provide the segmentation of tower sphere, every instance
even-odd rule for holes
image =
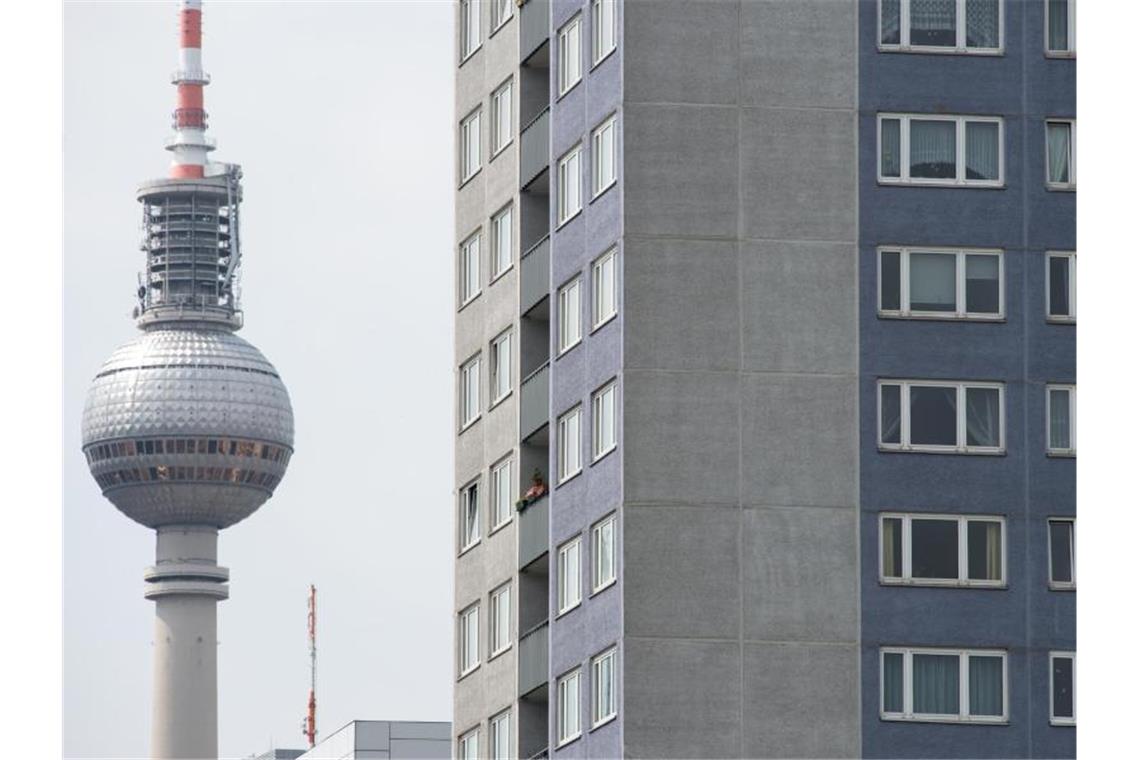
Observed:
[[[152,328],[116,350],[103,365],[88,392],[82,426],[83,449],[92,473],[106,497],[131,519],[152,528],[176,524],[203,524],[225,528],[249,516],[270,497],[288,465],[293,443],[293,414],[287,391],[272,364],[253,345],[229,331],[202,325]]]

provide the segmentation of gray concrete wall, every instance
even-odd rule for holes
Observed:
[[[851,757],[860,753],[857,549],[858,460],[856,146],[856,7],[848,1],[628,0],[624,3],[624,180],[623,381],[624,755],[634,757]]]

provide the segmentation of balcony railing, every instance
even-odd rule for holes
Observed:
[[[550,263],[550,252],[549,235],[545,235],[542,239],[523,254],[521,260],[520,293],[520,314],[526,314],[544,298],[549,295]]]
[[[519,697],[524,696],[547,683],[548,677],[548,622],[544,621],[537,626],[522,634],[519,639],[518,671],[519,677]]]
[[[544,496],[524,508],[519,514],[519,569],[525,568],[538,559],[549,550],[549,499]]]
[[[525,378],[520,385],[520,440],[524,441],[549,422],[549,361],[540,367]]]
[[[520,188],[525,188],[539,176],[549,165],[549,107],[547,107],[520,131]]]
[[[549,39],[550,31],[550,0],[524,0],[520,9],[520,61],[525,62]]]

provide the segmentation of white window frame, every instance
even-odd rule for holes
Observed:
[[[1076,189],[1077,183],[1077,128],[1075,119],[1057,118],[1048,118],[1044,120],[1045,127],[1044,131],[1045,137],[1045,159],[1046,187],[1051,190],[1071,191]],[[1069,129],[1069,182],[1054,181],[1049,178],[1050,164],[1048,134],[1050,125],[1067,125]]]
[[[513,267],[513,202],[503,207],[490,218],[489,232],[491,240],[491,269],[490,282],[494,282]]]
[[[596,330],[616,316],[618,311],[617,294],[617,247],[615,246],[599,257],[595,259],[591,266],[592,322],[591,331]],[[605,274],[607,267],[609,273],[607,278]],[[607,309],[605,300],[609,301]]]
[[[461,64],[471,57],[482,46],[481,11],[481,0],[460,0],[459,4],[460,20],[460,46],[459,55]]]
[[[560,28],[557,35],[558,47],[558,98],[562,97],[581,81],[583,74],[582,57],[582,14],[578,13]],[[572,54],[576,63],[574,77],[570,78],[570,63]],[[574,41],[569,40],[573,34]]]
[[[491,396],[488,407],[493,407],[512,394],[513,340],[513,331],[509,328],[493,339],[489,347],[490,362],[489,371],[489,388]]]
[[[930,246],[882,246],[877,249],[877,269],[878,273],[877,310],[880,317],[914,319],[963,320],[992,321],[1005,319],[1005,265],[1004,252],[998,249],[951,248]],[[910,307],[910,256],[917,253],[950,254],[956,255],[956,307],[954,312],[942,312],[915,310]],[[967,311],[966,287],[967,283],[966,269],[967,256],[984,256],[995,256],[998,260],[998,276],[999,298],[997,313]],[[900,308],[896,310],[882,308],[883,284],[883,254],[898,253],[900,258],[899,267],[899,278]]]
[[[460,121],[460,186],[464,185],[482,170],[481,144],[481,122],[482,106],[478,106]]]
[[[568,151],[558,160],[557,169],[558,186],[557,209],[557,227],[561,227],[581,213],[583,205],[582,156],[582,146],[580,142]],[[570,194],[571,181],[576,189],[572,199]],[[575,205],[571,207],[571,199]],[[571,164],[574,170],[571,172]]]
[[[561,747],[573,741],[581,736],[581,668],[579,667],[557,678],[556,686],[556,747]],[[570,682],[574,683],[573,700],[567,698]],[[574,722],[572,731],[569,719],[573,714]]]
[[[572,409],[560,416],[557,421],[558,450],[557,454],[558,474],[558,483],[562,484],[582,472],[582,466],[581,445],[582,441],[582,407],[579,403]],[[571,441],[571,429],[575,440]]]
[[[1009,690],[1008,651],[998,649],[900,647],[880,647],[879,710],[881,720],[898,721],[968,723],[1004,724],[1009,722]],[[913,659],[914,654],[927,655],[942,655],[959,656],[959,710],[958,714],[932,714],[914,713],[913,708]],[[1001,716],[969,715],[969,660],[970,656],[1000,657],[1002,661],[1003,682],[1002,687],[1002,703],[1003,711]],[[887,712],[885,708],[885,658],[886,654],[903,654],[903,712]]]
[[[957,0],[955,25],[956,41],[954,46],[910,45],[910,10],[911,0],[899,0],[900,8],[900,42],[896,44],[882,43],[882,21],[883,15],[882,0],[879,0],[876,33],[878,50],[882,52],[900,52],[981,55],[1004,55],[1005,15],[1006,0],[998,0],[999,15],[998,20],[998,46],[994,48],[968,47],[966,35],[966,0]]]
[[[579,344],[582,339],[581,297],[581,277],[577,276],[559,288],[558,293],[558,356],[562,355]]]
[[[479,480],[476,479],[467,483],[460,489],[459,500],[459,535],[458,539],[460,556],[480,543],[482,536],[482,496]],[[474,494],[474,516],[469,519],[470,512],[469,507],[472,500],[472,494]]]
[[[1046,57],[1069,58],[1076,56],[1076,13],[1075,8],[1076,0],[1067,0],[1068,34],[1068,47],[1064,50],[1052,50],[1049,46],[1049,0],[1043,0],[1044,6],[1044,49]]]
[[[617,387],[616,380],[612,380],[592,394],[591,403],[592,417],[591,434],[591,443],[592,461],[596,462],[617,448]],[[610,411],[609,430],[610,435],[607,439],[604,435],[606,426],[603,418],[606,412],[607,403]]]
[[[1046,394],[1046,440],[1047,454],[1054,456],[1075,456],[1077,452],[1077,393],[1075,384],[1068,384],[1050,383],[1045,386]],[[1053,391],[1060,391],[1067,392],[1069,397],[1069,440],[1070,446],[1066,448],[1053,448],[1051,444],[1051,430],[1052,414],[1051,410],[1052,396]]]
[[[959,515],[940,513],[918,513],[884,512],[879,515],[879,580],[882,585],[996,588],[1007,587],[1008,561],[1008,542],[1006,519],[999,515]],[[957,523],[958,579],[913,578],[913,553],[911,525],[913,519],[924,520],[939,520]],[[970,522],[996,522],[1000,524],[1001,538],[1001,577],[996,580],[972,579],[968,578],[968,528]],[[902,551],[900,576],[886,576],[884,564],[884,526],[887,519],[901,519],[901,543]]]
[[[512,594],[511,583],[508,581],[492,591],[489,596],[489,613],[488,628],[489,660],[494,658],[509,650],[512,645]]]
[[[1076,251],[1046,251],[1046,320],[1050,322],[1065,323],[1075,322],[1077,317],[1077,286]],[[1068,267],[1069,315],[1051,315],[1052,273],[1051,260],[1055,258],[1068,259]]]
[[[616,555],[617,535],[617,526],[616,513],[612,513],[596,523],[591,527],[591,582],[592,594],[596,594],[616,583],[617,575]],[[603,555],[602,544],[603,533],[608,529],[609,533],[609,543],[607,552]],[[609,573],[605,572],[602,559],[608,554]]]
[[[567,613],[578,607],[582,601],[582,538],[578,535],[558,546],[557,551],[557,593],[556,597],[557,613],[556,617]],[[574,567],[568,571],[569,559],[573,552]]]
[[[984,454],[1005,453],[1006,423],[1005,384],[998,382],[943,380],[882,379],[878,381],[877,398],[878,428],[878,449],[886,451],[925,452],[971,454]],[[956,387],[957,444],[953,445],[910,444],[910,407],[909,392],[912,387]],[[966,392],[968,388],[998,389],[999,397],[999,446],[966,446],[967,435],[966,420]],[[883,441],[882,419],[882,397],[883,386],[900,386],[900,443],[888,443]]]
[[[490,475],[491,487],[490,533],[494,532],[511,521],[514,516],[511,508],[514,485],[513,473],[514,469],[513,456],[508,456],[492,466]]]
[[[1077,582],[1076,573],[1077,568],[1076,561],[1076,552],[1077,544],[1076,535],[1075,518],[1057,517],[1047,519],[1046,548],[1048,563],[1048,587],[1052,590],[1075,590]],[[1052,527],[1053,523],[1066,523],[1070,525],[1069,537],[1070,541],[1069,553],[1070,569],[1070,581],[1054,581],[1052,547]]]
[[[491,13],[491,33],[493,34],[510,20],[513,16],[513,7],[515,0],[492,0]]]
[[[591,728],[597,728],[615,719],[617,715],[617,648],[614,646],[591,658]],[[609,691],[611,703],[607,706],[602,705],[602,677],[600,673],[602,667],[607,661],[609,666]],[[608,708],[602,713],[604,707]]]
[[[1077,667],[1075,651],[1049,651],[1049,690],[1050,724],[1056,726],[1075,726],[1077,713]],[[1067,659],[1071,661],[1072,667],[1072,716],[1056,716],[1055,709],[1054,659]]]
[[[513,79],[508,79],[493,92],[491,98],[491,145],[490,156],[492,160],[506,148],[513,141],[513,113],[512,109],[513,91]]]
[[[460,308],[465,306],[481,294],[482,281],[481,274],[481,231],[477,231],[460,243],[459,268],[460,290],[459,294]]]
[[[508,760],[512,759],[511,748],[511,710],[508,708],[488,720],[490,745],[489,750],[489,760]],[[500,745],[500,732],[505,740],[505,746]]]
[[[460,679],[479,668],[481,664],[479,634],[479,602],[475,602],[459,612],[459,636],[458,667]]]
[[[481,418],[481,354],[477,354],[461,366],[460,371],[459,405],[460,415],[460,431],[466,430]]]
[[[606,119],[593,130],[591,136],[592,172],[591,170],[592,199],[597,197],[616,184],[617,178],[617,155],[616,114]],[[609,176],[603,176],[603,160],[608,152],[609,161]],[[608,137],[608,151],[604,145]]]
[[[592,0],[591,7],[591,27],[592,67],[596,66],[608,57],[617,47],[617,0]]]
[[[924,186],[963,187],[1005,187],[1004,118],[996,116],[956,115],[912,113],[879,113],[877,117],[877,130],[876,171],[878,182],[882,184]],[[953,122],[956,126],[955,154],[956,158],[956,178],[910,178],[910,126],[911,120]],[[998,178],[994,180],[974,180],[966,178],[966,122],[985,123],[996,123],[998,127]],[[896,120],[900,121],[899,158],[900,177],[885,177],[882,173],[882,129],[884,120]]]

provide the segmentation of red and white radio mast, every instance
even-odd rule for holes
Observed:
[[[311,680],[306,717],[303,726],[303,731],[308,741],[310,749],[314,746],[317,732],[316,725],[316,698],[315,694],[316,684],[316,591],[315,586],[311,584],[308,603],[308,627]]]
[[[173,156],[170,171],[171,178],[204,178],[209,151],[215,148],[214,141],[206,136],[207,116],[204,108],[203,87],[210,82],[202,67],[202,19],[201,0],[181,0],[179,16],[179,68],[171,77],[177,86],[177,106],[174,113],[173,126],[175,133],[166,143]]]

